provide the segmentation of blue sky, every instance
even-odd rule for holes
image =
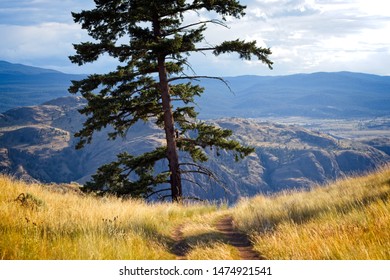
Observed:
[[[274,70],[270,71],[267,67],[255,61],[243,62],[233,55],[214,57],[210,55],[196,55],[190,59],[193,68],[198,74],[223,76],[250,75],[284,75],[296,73],[309,73],[321,71],[349,71],[370,73],[390,76],[390,12],[388,2],[381,0],[242,0],[241,3],[247,5],[247,15],[239,20],[228,20],[229,29],[214,26],[209,28],[206,35],[209,43],[217,43],[223,40],[240,38],[250,40],[257,40],[259,45],[269,47],[273,52]],[[98,62],[81,67],[71,64],[67,57],[75,53],[71,44],[89,40],[88,36],[78,25],[73,23],[70,12],[93,8],[93,0],[0,0],[0,60],[54,69],[69,73],[84,73],[105,72],[115,67],[116,62],[107,57],[101,58]],[[190,14],[188,20],[195,20],[198,15]],[[200,17],[207,17],[205,13]]]

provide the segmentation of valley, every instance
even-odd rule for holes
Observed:
[[[255,147],[255,152],[237,164],[231,155],[223,151],[206,150],[209,161],[203,165],[217,175],[217,182],[206,176],[195,176],[191,173],[187,174],[186,180],[194,183],[186,183],[184,189],[187,196],[210,200],[227,200],[230,204],[242,197],[249,197],[258,194],[268,194],[288,189],[306,189],[317,184],[322,184],[352,174],[370,172],[390,161],[388,142],[382,139],[381,146],[374,143],[365,143],[357,139],[342,138],[304,128],[302,123],[297,124],[282,124],[280,120],[266,121],[238,118],[224,118],[209,120],[223,128],[232,130],[237,141]],[[8,111],[0,116],[0,142],[1,172],[29,181],[64,183],[75,181],[82,184],[89,180],[99,166],[115,160],[115,155],[123,151],[137,155],[164,144],[163,132],[153,123],[138,123],[129,130],[125,138],[107,141],[108,128],[95,134],[92,143],[80,150],[74,149],[78,140],[72,136],[81,128],[84,118],[76,111],[85,105],[85,101],[78,97],[66,97],[50,101],[39,106],[21,107]],[[167,162],[163,161],[156,166],[156,171],[165,170]]]
[[[308,188],[354,174],[363,174],[378,168],[390,162],[390,77],[348,72],[319,73],[284,76],[245,76],[225,78],[230,88],[219,81],[206,79],[197,82],[206,89],[203,96],[195,101],[200,119],[212,122],[223,128],[231,129],[237,141],[255,147],[255,153],[236,164],[233,157],[223,151],[206,150],[209,160],[204,166],[217,175],[217,181],[205,176],[195,176],[187,174],[185,192],[187,196],[210,200],[226,200],[231,204],[243,197],[249,197],[259,194],[271,194],[284,190]],[[164,143],[164,134],[154,123],[138,123],[128,131],[126,138],[107,141],[108,128],[96,133],[91,144],[80,150],[75,149],[77,139],[72,135],[80,130],[85,119],[77,111],[87,103],[78,96],[71,96],[66,92],[71,79],[82,79],[82,75],[69,75],[55,71],[17,64],[13,64],[2,61],[0,65],[0,96],[3,100],[0,117],[0,172],[33,182],[58,183],[77,182],[84,185],[100,166],[114,160],[116,154],[126,151],[134,155],[138,155]],[[157,171],[165,170],[167,162],[162,161],[155,167]]]
[[[297,125],[311,130],[333,135],[331,136],[347,139],[362,141],[366,141],[378,138],[390,138],[390,116],[381,116],[383,117],[367,118],[335,119],[305,118],[307,117],[268,117],[253,119],[257,121],[267,121],[290,125]]]

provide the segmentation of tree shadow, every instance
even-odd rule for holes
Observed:
[[[227,243],[227,241],[221,233],[217,232],[211,232],[188,236],[184,238],[181,232],[177,232],[182,230],[180,226],[174,233],[173,243],[170,249],[170,253],[176,255],[178,259],[186,259],[186,257],[190,252],[193,249],[201,244],[206,246],[211,245],[217,243]]]

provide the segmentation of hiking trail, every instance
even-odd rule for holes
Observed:
[[[239,251],[240,259],[243,260],[260,260],[265,259],[257,253],[254,249],[247,235],[243,233],[236,230],[233,225],[233,217],[229,215],[225,215],[218,219],[216,223],[215,222],[215,227],[219,233],[221,233],[222,237],[219,241],[230,245],[234,247]],[[172,238],[175,242],[172,247],[171,252],[175,255],[178,260],[185,260],[187,254],[191,248],[183,237],[182,229],[183,229],[185,225],[180,225],[174,230]]]

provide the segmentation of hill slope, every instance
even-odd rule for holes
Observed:
[[[187,195],[200,197],[206,199],[228,199],[231,203],[241,196],[252,196],[259,193],[265,193],[294,188],[306,188],[315,183],[321,183],[353,173],[367,172],[390,161],[390,157],[385,153],[365,144],[338,139],[325,134],[316,133],[299,127],[239,119],[221,119],[213,121],[219,126],[233,130],[238,140],[244,143],[255,147],[256,151],[240,163],[235,163],[232,157],[222,151],[218,157],[214,151],[208,151],[211,160],[205,165],[219,176],[220,182],[214,182],[205,177],[187,178],[200,184],[206,188],[207,193],[191,184],[186,184],[184,188]],[[138,124],[128,131],[127,138],[114,141],[107,141],[107,130],[96,133],[92,143],[81,150],[76,151],[74,147],[77,140],[72,135],[81,128],[84,119],[76,110],[84,105],[83,99],[76,97],[68,97],[51,101],[39,106],[17,108],[0,115],[0,172],[14,175],[27,180],[36,179],[43,182],[64,182],[77,181],[82,183],[89,179],[98,167],[115,159],[116,154],[125,151],[137,155],[163,143],[164,136],[161,130],[150,123]],[[166,163],[162,163],[160,168],[164,170]],[[227,194],[223,187],[228,189]]]
[[[84,75],[71,75],[52,70],[28,66],[20,64],[14,64],[3,61],[0,61],[0,96],[1,100],[0,107],[0,113],[19,106],[37,105],[57,97],[70,95],[67,90],[71,84],[70,80],[78,80],[84,77]]]
[[[75,187],[46,185],[28,185],[0,175],[0,259],[175,259],[177,232],[180,232],[181,245],[186,247],[184,258],[189,259],[239,259],[238,250],[227,243],[232,239],[225,239],[220,224],[223,217],[234,216],[233,226],[251,234],[254,247],[257,253],[269,259],[390,259],[390,202],[390,169],[386,168],[364,177],[349,178],[306,192],[294,192],[278,194],[270,197],[258,196],[249,200],[243,200],[236,206],[229,208],[206,204],[190,205],[164,204],[148,204],[138,201],[117,199],[112,197],[99,198],[77,194]]]
[[[337,73],[324,73],[302,74],[283,76],[249,76],[229,77],[225,78],[233,92],[224,84],[219,81],[211,79],[204,79],[199,82],[206,90],[204,95],[197,102],[201,117],[205,119],[227,117],[237,117],[252,118],[268,116],[298,116],[320,118],[339,118],[388,116],[390,109],[390,77],[348,72],[339,72]],[[0,96],[2,101],[0,105],[0,113],[15,107],[37,105],[55,98],[69,95],[67,90],[71,80],[80,80],[86,76],[80,75],[70,75],[51,70],[0,61]]]
[[[93,197],[80,196],[72,186],[61,186],[29,184],[12,180],[6,176],[0,175],[0,244],[0,259],[73,259],[77,260],[84,259],[116,259],[172,259],[176,257],[168,250],[172,242],[170,238],[171,231],[178,223],[183,222],[196,216],[202,217],[215,211],[216,207],[212,205],[203,205],[183,207],[178,205],[160,204],[148,205],[139,201],[124,201],[113,198],[98,199]]]
[[[334,118],[369,117],[389,115],[390,107],[390,77],[348,72],[326,73],[300,74],[285,76],[252,76],[230,77],[226,78],[234,94],[230,93],[224,84],[213,80],[204,80],[201,84],[206,87],[206,92],[198,102],[203,118],[217,118],[231,116],[236,117],[255,118],[267,116],[298,116],[316,118]]]
[[[30,75],[51,74],[61,74],[61,72],[49,69],[40,68],[21,64],[15,64],[0,60],[0,74],[19,75]]]
[[[307,192],[293,192],[285,193],[272,197],[259,196],[250,200],[244,201],[237,205],[234,211],[236,226],[245,232],[251,233],[255,248],[268,259],[342,259],[346,260],[375,259],[390,259],[390,188],[390,169],[387,167],[366,176],[347,178],[331,183],[326,186],[317,187]]]

